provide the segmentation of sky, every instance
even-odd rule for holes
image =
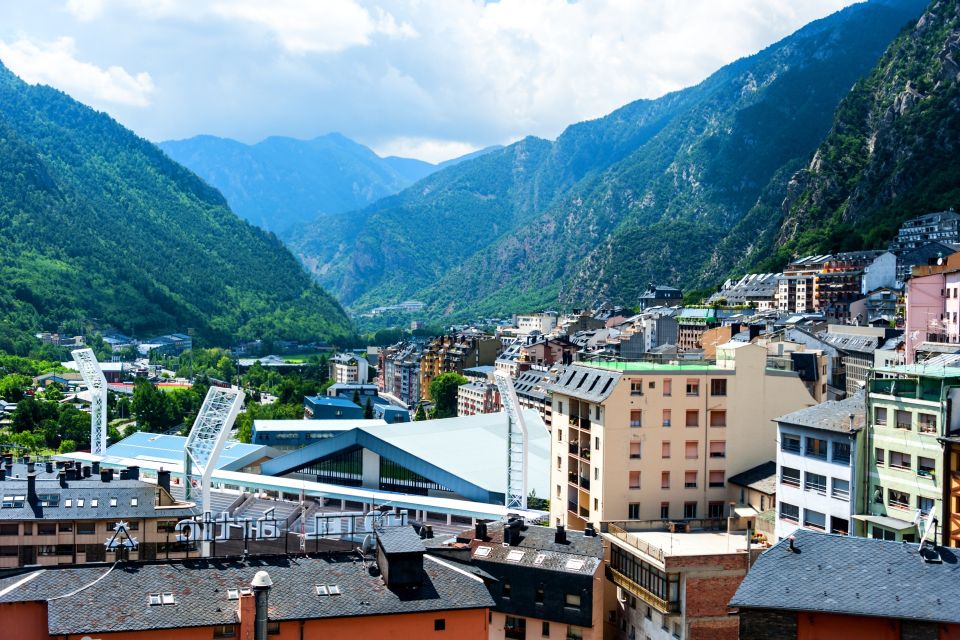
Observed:
[[[110,115],[148,140],[158,141],[210,134],[253,143],[275,134],[307,139],[336,131],[371,147],[381,155],[402,155],[436,162],[494,144],[506,144],[529,134],[553,139],[572,123],[600,117],[627,103],[694,85],[725,64],[756,52],[808,23],[853,3],[848,0],[510,0],[486,3],[479,0],[110,0],[8,0],[0,3],[0,61],[27,82],[49,84]]]

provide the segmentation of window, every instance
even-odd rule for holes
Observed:
[[[59,533],[73,533],[73,522],[61,522],[58,526]]]
[[[640,512],[640,503],[628,503],[628,519],[633,520],[638,520]]]
[[[93,522],[77,522],[77,535],[94,535],[96,532],[96,524]]]
[[[640,489],[640,471],[629,471],[629,489]]]
[[[826,514],[808,509],[804,509],[804,526],[810,528],[822,531],[826,529]]]
[[[171,533],[176,530],[177,520],[160,520],[162,521],[157,521],[156,525],[158,533]]]
[[[787,467],[781,467],[781,483],[784,485],[800,488],[800,470],[798,469]]]
[[[671,456],[670,445],[672,444],[668,441],[662,441],[661,452],[661,457],[668,460]]]
[[[505,623],[505,638],[516,640],[525,640],[525,619],[523,618],[511,616],[506,616]]]
[[[711,441],[709,444],[709,456],[712,458],[725,458],[725,441]]]
[[[693,501],[689,501],[684,503],[684,519],[695,519],[697,516],[697,502]]]
[[[117,498],[110,498],[109,502],[109,506],[112,507],[116,507],[117,505]]]
[[[917,416],[918,420],[918,430],[920,433],[933,434],[937,434],[937,416],[933,414],[918,412]]]
[[[671,409],[664,409],[662,413],[662,427],[671,427]]]
[[[921,496],[918,496],[917,501],[917,508],[925,515],[929,514],[934,507],[935,503],[935,499]]]
[[[833,534],[849,535],[849,522],[847,519],[831,516],[830,521],[831,522],[830,529]]]
[[[634,428],[638,428],[642,426],[642,410],[631,410],[630,415],[630,427]]]
[[[562,465],[562,460],[561,456],[557,456],[556,461],[556,466],[557,470],[560,470]]]
[[[630,459],[641,459],[641,442],[630,442]]]
[[[635,380],[631,382],[631,395],[636,396],[643,395],[643,385],[642,381]]]
[[[806,471],[805,477],[804,488],[807,491],[812,491],[826,496],[826,476]]]
[[[791,504],[780,501],[780,518],[783,520],[794,523],[799,523],[799,507]]]
[[[724,510],[724,502],[720,501],[712,501],[708,503],[708,518],[714,519],[718,519],[723,518]]]
[[[876,407],[874,411],[874,419],[875,425],[880,426],[887,426],[887,409],[883,407]]]
[[[138,498],[136,497],[134,497],[130,499],[130,506],[134,507],[138,506]]]
[[[686,416],[685,423],[686,427],[699,427],[699,410],[686,410]]]
[[[925,477],[933,477],[935,473],[935,466],[936,464],[934,459],[920,456],[917,457],[917,475]]]
[[[826,459],[827,455],[827,441],[825,440],[811,437],[806,437],[806,449],[805,453],[808,457],[812,457]]]
[[[710,392],[712,396],[727,396],[727,379],[712,379],[711,382],[711,390]]]
[[[441,618],[434,620],[434,631],[445,631],[445,619]]]
[[[849,442],[833,442],[832,447],[832,461],[835,463],[848,465],[850,461],[850,456],[851,448]]]
[[[594,450],[599,450],[600,448],[600,440],[599,436],[595,436],[594,446]]]
[[[783,434],[781,440],[781,447],[782,451],[796,453],[800,453],[800,437],[795,435]]]
[[[873,498],[874,502],[878,504],[883,504],[883,493],[882,486],[877,485],[874,491]]]
[[[672,379],[666,378],[663,383],[663,396],[672,396]]]
[[[660,518],[665,520],[669,518],[669,502],[661,502],[660,509]]]
[[[724,471],[720,470],[710,470],[709,473],[709,487],[714,488],[720,488],[724,487],[725,481],[725,475]]]
[[[56,523],[38,523],[37,527],[38,529],[38,535],[44,536],[47,535],[56,535]]]
[[[511,598],[511,593],[512,591],[510,582],[503,582],[502,585],[502,593],[501,591],[502,598],[507,599]]]
[[[550,623],[546,621],[543,621],[542,624],[541,635],[544,637],[549,637],[550,633]]]
[[[571,625],[567,627],[566,640],[582,640],[583,636],[583,632],[582,628]]]
[[[902,452],[890,450],[889,455],[889,467],[897,469],[909,470],[912,468],[910,455]]]
[[[845,501],[849,500],[849,481],[836,478],[832,478],[831,496],[836,499],[844,500]]]
[[[697,471],[685,471],[685,482],[684,484],[685,488],[697,488]]]
[[[686,441],[685,446],[685,459],[698,459],[698,441]]]
[[[581,604],[581,598],[579,594],[565,593],[565,607],[576,608],[580,608]]]
[[[877,447],[875,450],[875,458],[877,466],[884,466],[885,462],[885,454],[884,449]]]
[[[670,471],[661,471],[661,489],[670,489]]]
[[[216,625],[213,630],[213,638],[229,638],[236,637],[237,634],[236,629],[236,625]],[[152,600],[150,605],[153,605]]]
[[[13,523],[15,524],[0,524],[0,536],[15,536],[19,535],[19,524]]]
[[[910,509],[910,495],[905,492],[893,489],[888,489],[888,503],[890,507],[904,509]]]
[[[907,430],[911,429],[911,412],[897,409],[896,412],[896,429],[903,429]]]
[[[686,396],[699,396],[699,380],[695,379],[687,379],[686,384]]]

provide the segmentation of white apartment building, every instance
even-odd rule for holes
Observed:
[[[776,535],[779,539],[789,536],[799,527],[815,530],[847,535],[853,532],[851,518],[856,512],[856,437],[865,424],[865,396],[861,393],[841,401],[830,401],[782,416],[777,419],[777,510]]]

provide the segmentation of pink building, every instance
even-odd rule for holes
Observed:
[[[960,344],[960,254],[955,254],[943,260],[943,264],[914,267],[912,277],[907,282],[905,333],[906,363],[914,364],[916,351],[925,343]]]

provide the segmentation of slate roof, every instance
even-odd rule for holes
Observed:
[[[776,494],[777,474],[777,466],[775,461],[769,461],[728,478],[728,483],[752,489],[770,495]]]
[[[874,617],[960,623],[960,565],[957,550],[938,547],[943,563],[927,563],[920,557],[917,544],[887,541],[822,533],[799,528],[794,534],[799,553],[789,552],[788,540],[782,540],[758,558],[730,602],[731,607],[823,612]]]
[[[132,563],[111,568],[103,565],[61,569],[44,569],[0,580],[0,602],[50,600],[47,610],[50,635],[85,634],[235,624],[238,601],[228,599],[227,589],[248,587],[257,571],[266,570],[273,582],[269,597],[269,620],[278,621],[484,608],[494,604],[481,579],[465,574],[437,558],[424,558],[424,583],[416,589],[388,590],[380,576],[371,576],[355,553],[302,558],[284,557],[262,557],[246,559],[218,559],[155,563]],[[176,604],[149,606],[149,593],[173,592]],[[342,595],[317,596],[315,585],[338,585]],[[79,586],[90,585],[77,593]]]
[[[853,430],[862,429],[866,420],[866,413],[864,395],[862,391],[855,395],[840,401],[828,401],[776,418],[777,422],[843,433],[850,433],[850,414],[854,415],[853,424]]]
[[[413,527],[409,526],[393,527],[380,528],[375,531],[378,544],[386,554],[405,553],[421,553],[425,551],[425,546]]]
[[[821,340],[839,349],[849,352],[854,352],[872,354],[878,347],[882,341],[881,337],[850,334],[823,332],[819,335]]]
[[[577,365],[571,365],[559,376],[556,382],[546,384],[545,388],[549,391],[578,398],[597,403],[602,402],[610,396],[622,376],[621,372],[607,370]]]
[[[99,476],[78,480],[68,480],[66,489],[60,486],[56,475],[43,472],[37,477],[36,492],[41,499],[46,495],[57,496],[56,506],[31,505],[25,498],[19,507],[0,508],[0,521],[53,520],[121,520],[163,517],[178,518],[189,517],[199,513],[199,509],[192,503],[184,503],[182,507],[165,507],[158,512],[156,506],[156,485],[138,480],[113,480],[109,482],[102,482]],[[13,473],[20,477],[0,482],[0,490],[5,502],[7,497],[27,496],[26,465],[14,465]],[[116,499],[116,506],[111,506],[111,499]],[[37,469],[42,470],[44,465],[38,465]],[[69,499],[71,506],[66,506]]]
[[[473,560],[486,567],[500,563],[516,566],[523,566],[542,570],[587,575],[592,575],[602,562],[603,555],[602,539],[598,536],[587,536],[581,531],[566,531],[567,544],[559,544],[554,541],[556,529],[528,524],[520,533],[520,540],[517,545],[503,546],[503,523],[488,524],[488,535],[484,541],[473,539],[475,532],[471,529],[458,536],[457,541],[469,541]],[[477,555],[477,549],[481,547],[485,547],[491,550],[485,555]],[[570,567],[566,565],[570,561],[581,561]]]

